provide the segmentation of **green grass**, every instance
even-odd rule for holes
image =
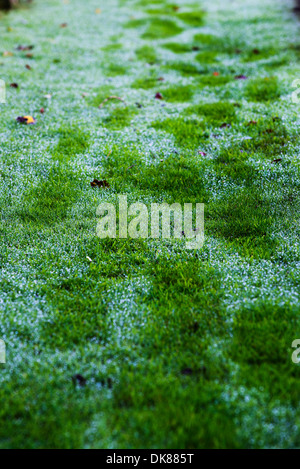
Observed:
[[[212,102],[214,103],[209,103],[193,106],[189,110],[189,112],[201,116],[205,117],[208,123],[213,124],[211,125],[216,125],[224,123],[230,124],[236,120],[236,109],[233,103],[227,102]]]
[[[100,4],[102,12],[96,16],[99,1],[63,3],[58,0],[45,0],[0,16],[1,54],[1,77],[7,84],[7,104],[0,104],[0,208],[0,266],[0,336],[7,344],[7,364],[0,364],[0,448],[108,448],[113,449],[278,448],[299,448],[299,365],[292,363],[292,341],[300,337],[299,323],[300,201],[298,108],[291,98],[293,81],[299,77],[299,46],[294,42],[298,29],[297,19],[288,13],[285,3],[255,0],[237,5],[217,0],[212,7],[208,0],[193,5],[189,0],[177,2],[114,0]],[[142,201],[150,211],[151,203],[205,203],[205,244],[201,250],[187,251],[185,235],[180,239],[100,239],[96,237],[97,208],[102,201],[118,205],[118,194],[127,194],[129,204]],[[15,118],[31,114],[38,120],[34,126],[20,125]],[[15,51],[19,45],[34,44],[33,58],[25,58],[25,51]],[[90,186],[94,178],[109,182],[109,188]],[[29,59],[32,70],[24,68]],[[154,99],[159,91],[164,99]],[[248,80],[234,79],[243,74]],[[18,82],[19,89],[8,86]],[[67,20],[67,28],[58,27]]]
[[[277,77],[267,77],[265,78],[261,78],[253,79],[248,82],[245,93],[247,98],[255,102],[271,101],[279,98],[281,93],[280,90],[280,86]]]

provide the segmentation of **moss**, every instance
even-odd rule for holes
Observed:
[[[252,185],[255,179],[257,171],[247,162],[249,155],[241,146],[236,145],[225,149],[222,148],[214,162],[216,166],[217,171],[220,171],[228,177],[240,184]]]
[[[99,107],[104,101],[108,97],[116,95],[116,91],[112,86],[108,85],[104,85],[103,87],[102,85],[100,91],[95,95],[97,96],[88,96],[87,98],[87,102],[91,105],[97,107]],[[114,103],[111,101],[107,103],[108,106]]]
[[[150,63],[154,63],[158,61],[156,52],[153,46],[144,46],[139,48],[136,51],[136,55],[139,60],[144,61]]]
[[[103,47],[102,48],[103,51],[109,51],[107,52],[113,51],[117,51],[122,49],[123,47],[124,46],[120,43],[112,43],[110,44],[109,44]]]
[[[293,142],[294,136],[289,134],[285,126],[280,118],[275,117],[273,118],[269,118],[259,119],[255,125],[251,124],[246,124],[245,129],[249,138],[243,141],[241,148],[248,153],[252,153],[259,154],[263,157],[272,159],[276,156],[282,154],[287,153],[289,149],[289,144]]]
[[[116,63],[112,63],[110,64],[105,66],[104,71],[106,75],[111,76],[116,76],[125,75],[128,73],[128,69],[126,66],[120,65]]]
[[[203,71],[200,67],[189,62],[172,62],[164,66],[165,69],[170,70],[174,70],[180,72],[182,75],[187,76],[199,75],[203,73]]]
[[[245,91],[245,96],[249,99],[255,102],[264,102],[271,101],[275,100],[279,98],[281,94],[280,86],[277,77],[267,77],[265,78],[258,78],[250,80],[247,84]]]
[[[122,106],[114,108],[110,111],[109,115],[104,117],[103,120],[103,125],[113,130],[118,130],[129,125],[130,125],[132,119],[136,113],[138,111],[133,107]]]
[[[222,38],[209,34],[197,33],[199,34],[194,35],[194,44],[200,48],[208,48],[208,47],[213,49],[218,48],[220,48],[224,42],[223,38]]]
[[[81,191],[80,182],[80,174],[73,172],[69,166],[63,165],[52,166],[40,180],[37,186],[33,186],[27,190],[24,196],[24,202],[23,207],[19,212],[19,216],[26,222],[33,222],[39,224],[46,224],[51,225],[59,222],[63,220],[67,217],[69,209],[78,197]]]
[[[154,39],[162,38],[160,39],[171,37],[177,35],[181,33],[183,29],[179,26],[178,26],[176,22],[169,19],[157,18],[153,18],[149,23],[148,27],[146,31],[142,36],[145,39]]]
[[[202,64],[203,63],[214,63],[217,56],[217,52],[215,51],[203,51],[196,55],[195,59]]]
[[[158,85],[158,80],[156,77],[148,76],[149,77],[140,78],[133,82],[131,86],[132,88],[141,89],[151,89]]]
[[[53,158],[66,161],[71,158],[75,158],[79,154],[83,153],[89,148],[90,142],[90,135],[83,130],[75,127],[63,127],[58,130],[59,140],[58,144],[54,147],[53,152]]]
[[[278,51],[273,48],[264,48],[260,49],[254,48],[253,49],[246,52],[242,57],[242,59],[246,62],[252,62],[260,60],[267,59],[276,55],[278,55]]]
[[[157,17],[144,18],[130,21],[126,24],[126,28],[137,28],[146,27],[146,31],[142,34],[142,38],[147,39],[151,39],[166,38],[177,35],[184,30],[174,21],[170,19]]]
[[[299,329],[297,319],[297,313],[296,309],[290,305],[282,305],[259,301],[251,306],[242,308],[238,311],[234,321],[234,338],[231,350],[232,355],[235,360],[239,362],[246,362],[250,364],[260,364],[265,363],[280,365],[278,364],[290,363],[290,345],[293,341],[295,336],[299,337],[295,331]],[[242,342],[244,345],[242,351],[239,346]]]
[[[213,103],[208,103],[195,106],[192,107],[188,110],[192,113],[205,117],[206,121],[211,124],[216,125],[224,123],[233,123],[236,119],[236,111],[235,107],[232,103],[228,102],[215,102]]]
[[[167,43],[162,46],[165,48],[172,51],[173,52],[178,54],[190,52],[192,51],[192,44],[173,43]]]
[[[193,27],[198,27],[202,25],[203,25],[204,21],[205,13],[202,11],[197,10],[199,11],[181,12],[177,13],[177,17],[181,20]]]
[[[223,86],[232,81],[232,77],[231,76],[223,75],[216,75],[210,74],[212,75],[206,75],[200,76],[197,80],[198,84],[203,87],[208,86],[214,87]]]
[[[186,85],[188,86],[180,86],[170,87],[163,90],[163,95],[166,100],[170,102],[188,102],[192,99],[194,91],[192,86],[190,85]]]
[[[154,128],[164,130],[168,133],[170,133],[174,136],[177,143],[181,146],[192,148],[199,146],[207,137],[205,130],[202,124],[195,119],[176,118],[172,119],[171,118],[164,121],[155,122],[152,124]]]

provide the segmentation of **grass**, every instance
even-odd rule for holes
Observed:
[[[292,83],[298,76],[297,20],[286,11],[287,6],[271,0],[240,2],[245,14],[229,2],[201,0],[201,5],[182,0],[176,6],[172,2],[115,0],[101,4],[101,14],[94,14],[100,2],[92,0],[85,6],[78,0],[69,5],[58,0],[45,0],[0,16],[1,52],[1,77],[7,84],[7,104],[1,104],[0,137],[1,271],[0,336],[7,344],[7,364],[0,364],[0,448],[155,448],[179,449],[212,448],[299,448],[299,365],[292,363],[292,342],[299,337],[299,232],[299,144],[297,106],[291,101]],[[127,194],[129,204],[142,201],[150,210],[151,203],[205,203],[205,244],[201,250],[187,251],[183,239],[97,239],[97,208],[102,201],[118,205],[118,194]],[[15,118],[31,114],[38,120],[34,126],[20,125]],[[16,47],[34,44],[31,59]],[[110,188],[90,187],[94,179],[108,181]],[[102,103],[111,96],[122,98],[125,102],[114,99]],[[165,99],[154,99],[157,92]]]

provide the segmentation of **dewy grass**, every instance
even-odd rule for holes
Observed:
[[[144,61],[149,63],[153,63],[157,62],[157,55],[154,47],[148,46],[147,47],[146,45],[141,47],[136,50],[136,55],[139,60]]]
[[[274,1],[231,2],[205,0],[193,5],[190,0],[177,2],[114,0],[101,3],[101,14],[94,14],[99,2],[92,0],[89,5],[73,0],[72,5],[46,0],[0,17],[1,50],[14,53],[2,55],[0,78],[6,82],[7,104],[1,104],[0,135],[0,267],[0,339],[6,343],[6,364],[0,364],[0,448],[181,448],[186,452],[193,448],[299,448],[299,364],[292,363],[292,342],[299,337],[300,236],[299,221],[300,202],[298,105],[292,101],[293,81],[299,78],[297,34],[298,24],[285,5],[274,8]],[[183,239],[97,239],[97,208],[102,202],[116,203],[119,194],[127,194],[129,203],[205,203],[205,244],[201,250],[187,251]],[[38,120],[30,127],[16,122],[16,117],[31,114]],[[16,47],[33,43],[32,59]],[[94,179],[107,181],[110,187],[90,187]],[[30,60],[31,71],[23,66]],[[165,99],[154,99],[157,92]],[[67,20],[68,27],[58,27]]]
[[[199,11],[181,12],[177,13],[177,17],[186,23],[194,27],[198,27],[202,25],[204,21],[204,19],[205,13],[201,11],[197,10]]]
[[[155,18],[150,22],[147,31],[141,36],[145,39],[149,39],[166,38],[171,37],[177,35],[182,32],[182,27],[178,26],[176,22],[169,19]]]
[[[211,103],[208,103],[194,106],[189,109],[189,113],[194,113],[200,116],[204,116],[208,122],[214,125],[225,123],[230,124],[236,120],[236,109],[233,103],[227,102],[215,102]]]
[[[186,146],[192,148],[199,146],[203,140],[205,140],[208,136],[203,125],[195,119],[175,118],[177,119],[172,118],[162,121],[154,122],[152,125],[154,128],[163,130],[170,133],[174,136],[176,142],[181,146]]]
[[[182,86],[170,87],[163,90],[163,95],[166,100],[170,102],[189,102],[192,100],[193,94],[194,93],[193,86],[189,85],[185,86]]]
[[[245,93],[246,97],[255,102],[271,101],[275,100],[279,98],[281,93],[279,83],[277,77],[266,77],[264,78],[260,78],[252,79],[247,85]]]

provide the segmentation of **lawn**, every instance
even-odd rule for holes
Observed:
[[[300,78],[299,20],[292,12],[292,3],[278,0],[212,0],[170,2],[138,0],[37,0],[0,17],[0,77],[7,85],[7,104],[0,104],[0,234],[0,338],[6,342],[6,364],[0,364],[0,448],[296,448],[300,446],[300,365],[292,362],[292,342],[300,337],[299,148],[299,104],[292,99],[294,81]],[[205,203],[205,244],[200,250],[186,250],[185,239],[99,239],[96,235],[98,205],[103,202],[117,203],[119,194],[127,194],[129,203]],[[25,125],[16,120],[18,116],[35,116],[36,125]],[[110,187],[90,187],[93,179],[106,180]]]

